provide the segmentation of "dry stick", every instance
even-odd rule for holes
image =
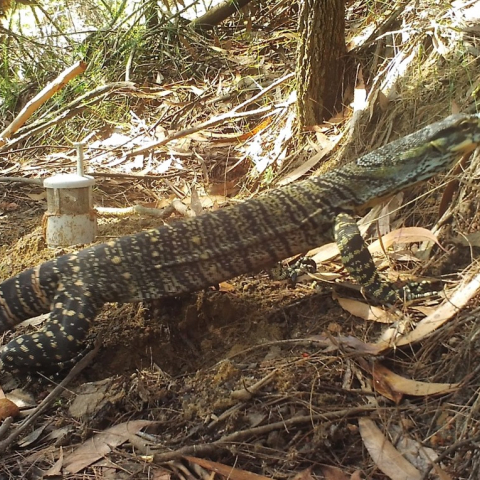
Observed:
[[[16,438],[20,435],[49,407],[64,390],[67,384],[75,378],[91,361],[98,351],[102,343],[101,338],[97,338],[94,348],[77,363],[63,380],[61,383],[56,386],[34,411],[31,415],[30,415],[12,432],[8,438],[0,442],[0,455],[16,440]]]
[[[62,112],[71,110],[80,106],[85,106],[88,102],[102,100],[102,95],[109,95],[118,91],[125,91],[129,92],[131,91],[135,92],[137,90],[133,82],[127,82],[122,81],[118,82],[112,82],[95,88],[81,95],[59,109],[56,113],[57,117],[62,114]],[[19,133],[24,133],[25,130],[42,125],[46,122],[43,118],[41,118],[31,123],[28,127],[22,128]],[[46,146],[42,145],[37,147],[30,147],[33,148],[43,148]],[[92,105],[93,103],[87,105]]]
[[[12,418],[11,416],[6,418],[0,427],[0,438],[2,438],[6,433],[10,427],[13,422],[13,416]]]
[[[145,207],[141,205],[136,205],[129,207],[122,208],[104,207],[95,207],[95,209],[100,215],[107,216],[117,216],[119,217],[128,216],[132,214],[152,216],[162,218],[162,219],[167,218],[172,215],[175,210],[179,210],[173,200],[172,203],[161,209]]]
[[[195,29],[211,29],[227,18],[235,13],[252,1],[253,0],[225,0],[214,7],[209,9],[205,14],[190,22],[189,26]]]
[[[106,98],[113,93],[119,90],[135,90],[133,82],[114,82],[96,88],[82,95],[63,107],[57,112],[55,117],[48,120],[42,118],[30,124],[26,127],[19,129],[17,137],[4,146],[0,145],[0,152],[7,150],[11,151],[11,147],[16,144],[21,142],[30,136],[68,119],[84,110],[86,108],[93,105]],[[49,146],[41,145],[43,146],[31,147],[31,149],[42,148],[46,148]],[[70,149],[71,147],[60,147]],[[23,151],[27,149],[20,149]]]
[[[476,449],[478,448],[478,442],[480,442],[480,435],[475,435],[475,436],[468,438],[463,439],[458,441],[451,445],[447,448],[436,458],[427,466],[420,480],[427,480],[432,469],[436,470],[436,466],[440,466],[441,462],[446,459],[449,455],[459,449],[470,445]],[[462,385],[467,385],[469,380],[476,379],[480,370],[480,364],[475,369],[466,376],[462,381]],[[467,317],[466,320],[470,318],[476,320],[476,317],[472,316],[473,317]]]
[[[17,182],[30,184],[34,184],[42,186],[43,184],[43,179],[38,178],[34,178],[14,177],[0,177],[0,182]]]
[[[134,150],[126,154],[125,158],[127,158],[148,152],[151,150],[164,145],[172,141],[192,134],[204,129],[223,123],[224,121],[262,113],[266,113],[274,109],[272,106],[263,107],[253,111],[239,112],[239,110],[256,101],[268,92],[287,80],[293,77],[296,74],[293,72],[283,77],[282,77],[249,99],[234,108],[230,111],[215,117],[190,128],[185,129],[168,136],[160,141],[156,141]]]
[[[97,206],[95,209],[99,215],[106,216],[126,217],[132,214],[140,215],[151,216],[163,219],[167,218],[172,215],[175,210],[185,216],[194,216],[187,206],[183,204],[180,200],[176,199],[164,208],[152,208],[139,205],[135,205],[128,207],[121,208],[109,207],[103,207]],[[11,177],[0,177],[0,182],[16,182],[43,186],[43,179],[35,178]]]
[[[127,179],[150,180],[161,180],[165,179],[169,177],[173,177],[180,176],[189,172],[162,173],[161,175],[141,174],[108,173],[102,172],[87,172],[87,175],[95,177],[104,178],[123,178]],[[35,178],[19,177],[15,176],[13,177],[0,177],[0,182],[17,182],[22,183],[35,184],[43,186],[44,179],[40,178]],[[67,147],[70,149],[73,147]]]
[[[51,82],[31,100],[30,100],[11,123],[0,135],[0,147],[7,143],[7,139],[19,129],[31,116],[34,112],[74,77],[84,72],[87,66],[84,62],[80,61],[70,67],[60,74],[55,80]]]
[[[167,178],[181,176],[191,173],[187,170],[183,171],[168,173],[163,173],[159,175],[148,174],[134,173],[129,174],[125,173],[87,172],[88,175],[95,177],[99,177],[124,178],[128,179],[151,180],[161,180]]]
[[[250,386],[246,386],[242,389],[233,391],[230,395],[232,399],[237,400],[244,402],[251,399],[255,395],[259,392],[262,387],[271,382],[278,373],[280,369],[275,369],[266,376],[267,377],[262,378],[254,384]]]
[[[52,119],[43,122],[39,125],[34,127],[29,125],[30,128],[26,129],[22,129],[22,132],[26,131],[25,132],[16,137],[10,142],[6,144],[0,145],[0,153],[11,149],[11,147],[17,144],[22,142],[31,136],[49,128],[50,126],[57,125],[62,121],[64,121],[83,111],[87,106],[82,105],[70,110],[64,111],[59,115]],[[67,148],[71,149],[74,147],[69,147]]]
[[[366,50],[370,45],[379,39],[382,35],[386,33],[391,26],[397,19],[402,13],[411,1],[412,0],[406,0],[399,5],[390,15],[390,16],[383,21],[370,35],[361,45],[354,49],[356,54]]]
[[[126,154],[125,157],[126,158],[149,152],[151,150],[164,145],[174,140],[188,136],[205,129],[222,123],[225,121],[248,116],[256,115],[262,113],[267,113],[273,110],[273,106],[267,106],[255,110],[238,113],[228,112],[190,128],[184,129],[166,137],[160,141],[156,141],[134,150]]]
[[[162,462],[166,462],[185,455],[202,455],[208,453],[216,447],[224,447],[228,444],[245,441],[247,438],[258,435],[264,435],[272,431],[287,429],[294,426],[311,423],[316,420],[324,420],[328,421],[350,417],[365,413],[379,410],[379,406],[363,406],[320,414],[294,417],[283,421],[239,431],[223,437],[216,441],[207,444],[193,445],[183,447],[174,451],[158,454],[154,454],[154,462],[158,463]]]

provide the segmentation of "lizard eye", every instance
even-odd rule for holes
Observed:
[[[460,122],[459,127],[461,130],[466,131],[470,129],[471,123],[467,120],[462,120],[464,121]]]

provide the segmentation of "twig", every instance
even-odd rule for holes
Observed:
[[[163,180],[169,177],[175,177],[183,174],[182,172],[168,173],[164,173],[160,175],[138,174],[115,173],[99,172],[87,172],[87,175],[100,178],[122,178],[144,180]],[[17,182],[22,183],[43,185],[44,179],[38,178],[32,178],[20,177],[14,176],[16,177],[0,177],[0,182]],[[70,149],[73,147],[64,147]]]
[[[90,101],[96,102],[113,93],[120,91],[127,91],[134,92],[138,90],[133,82],[127,82],[121,81],[119,82],[111,82],[95,88],[77,97],[61,108],[56,112],[57,118],[65,112],[79,107],[85,106],[86,104],[91,105]],[[33,127],[41,126],[45,123],[45,119],[43,117],[20,129],[18,133],[23,133]],[[37,148],[43,147],[42,145]]]
[[[174,451],[157,454],[154,454],[154,462],[159,463],[166,462],[185,455],[200,455],[208,453],[214,449],[220,447],[225,447],[229,444],[233,443],[242,442],[251,437],[266,434],[276,430],[282,430],[299,425],[310,424],[314,421],[319,420],[328,421],[355,416],[369,412],[379,410],[378,406],[364,406],[354,408],[341,410],[319,414],[295,417],[270,424],[239,431],[223,437],[216,441],[205,444],[185,446]]]
[[[102,341],[100,337],[98,337],[95,343],[94,349],[92,350],[76,364],[64,379],[52,391],[28,417],[12,432],[8,438],[0,442],[0,455],[16,440],[16,438],[29,428],[32,423],[49,407],[64,390],[67,384],[71,382],[91,361],[97,353],[101,345]]]
[[[233,391],[231,394],[231,398],[235,400],[244,401],[250,400],[251,398],[259,392],[261,388],[272,381],[279,371],[278,369],[275,369],[266,376],[254,384],[248,387],[245,386],[243,389]]]
[[[87,107],[99,102],[106,98],[111,94],[119,90],[132,91],[136,90],[133,82],[113,82],[96,88],[82,95],[63,107],[57,112],[55,117],[48,120],[43,117],[25,127],[20,128],[17,133],[17,136],[6,144],[0,147],[0,152],[7,150],[11,151],[11,147],[32,135],[40,132],[79,113]],[[42,145],[37,148],[44,148]]]
[[[242,8],[249,4],[252,0],[224,0],[219,4],[209,9],[206,13],[192,21],[192,22],[188,25],[195,29],[210,29],[219,24],[227,18],[237,12]]]
[[[34,178],[14,177],[0,177],[0,182],[17,182],[30,184],[34,184],[42,186],[43,184],[43,179],[38,178]]]
[[[17,116],[10,124],[0,135],[0,146],[5,145],[9,137],[17,131],[31,116],[34,112],[74,77],[84,72],[87,66],[84,62],[79,61],[60,74],[55,80],[51,82],[31,100],[29,101]]]
[[[145,174],[139,174],[133,173],[129,174],[125,173],[99,172],[87,172],[87,176],[88,175],[101,178],[103,177],[135,179],[144,180],[162,180],[165,178],[181,176],[187,173],[187,171],[178,171],[180,172],[167,173],[163,173],[159,175]]]
[[[13,422],[13,416],[12,418],[11,416],[6,418],[0,427],[0,438],[2,438],[6,433],[10,427]]]
[[[145,207],[141,205],[135,205],[130,207],[122,208],[100,207],[95,207],[95,210],[100,214],[106,216],[110,215],[113,216],[120,216],[118,217],[128,216],[132,214],[144,215],[148,215],[157,217],[162,218],[166,218],[172,214],[176,209],[173,201],[171,204],[162,209],[153,208]]]
[[[363,51],[366,49],[373,43],[377,40],[379,36],[385,33],[403,12],[407,6],[411,3],[411,0],[406,0],[399,5],[377,28],[370,35],[364,42],[355,49],[355,54],[359,55]]]

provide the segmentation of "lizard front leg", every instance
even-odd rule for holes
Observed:
[[[334,237],[340,251],[342,262],[344,266],[352,278],[358,282],[363,288],[367,295],[375,299],[384,304],[394,304],[396,301],[405,299],[410,300],[417,297],[422,296],[422,293],[415,294],[410,290],[409,286],[398,288],[386,279],[381,278],[376,268],[372,257],[359,230],[356,222],[352,215],[348,213],[341,213],[336,216],[334,227]]]

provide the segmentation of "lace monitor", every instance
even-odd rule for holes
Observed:
[[[354,216],[387,197],[451,168],[462,155],[473,150],[480,143],[480,115],[459,114],[450,116],[376,150],[337,170],[278,189],[234,206],[87,248],[73,254],[68,254],[27,270],[0,284],[0,332],[4,332],[24,320],[50,311],[49,319],[38,333],[21,335],[5,345],[0,353],[1,368],[15,372],[45,370],[75,357],[82,349],[88,330],[100,308],[107,302],[131,302],[177,295],[202,289],[242,274],[256,271],[335,239],[339,247],[343,264],[351,276],[362,285],[367,294],[386,304],[391,304],[409,293],[380,278],[357,227]]]

